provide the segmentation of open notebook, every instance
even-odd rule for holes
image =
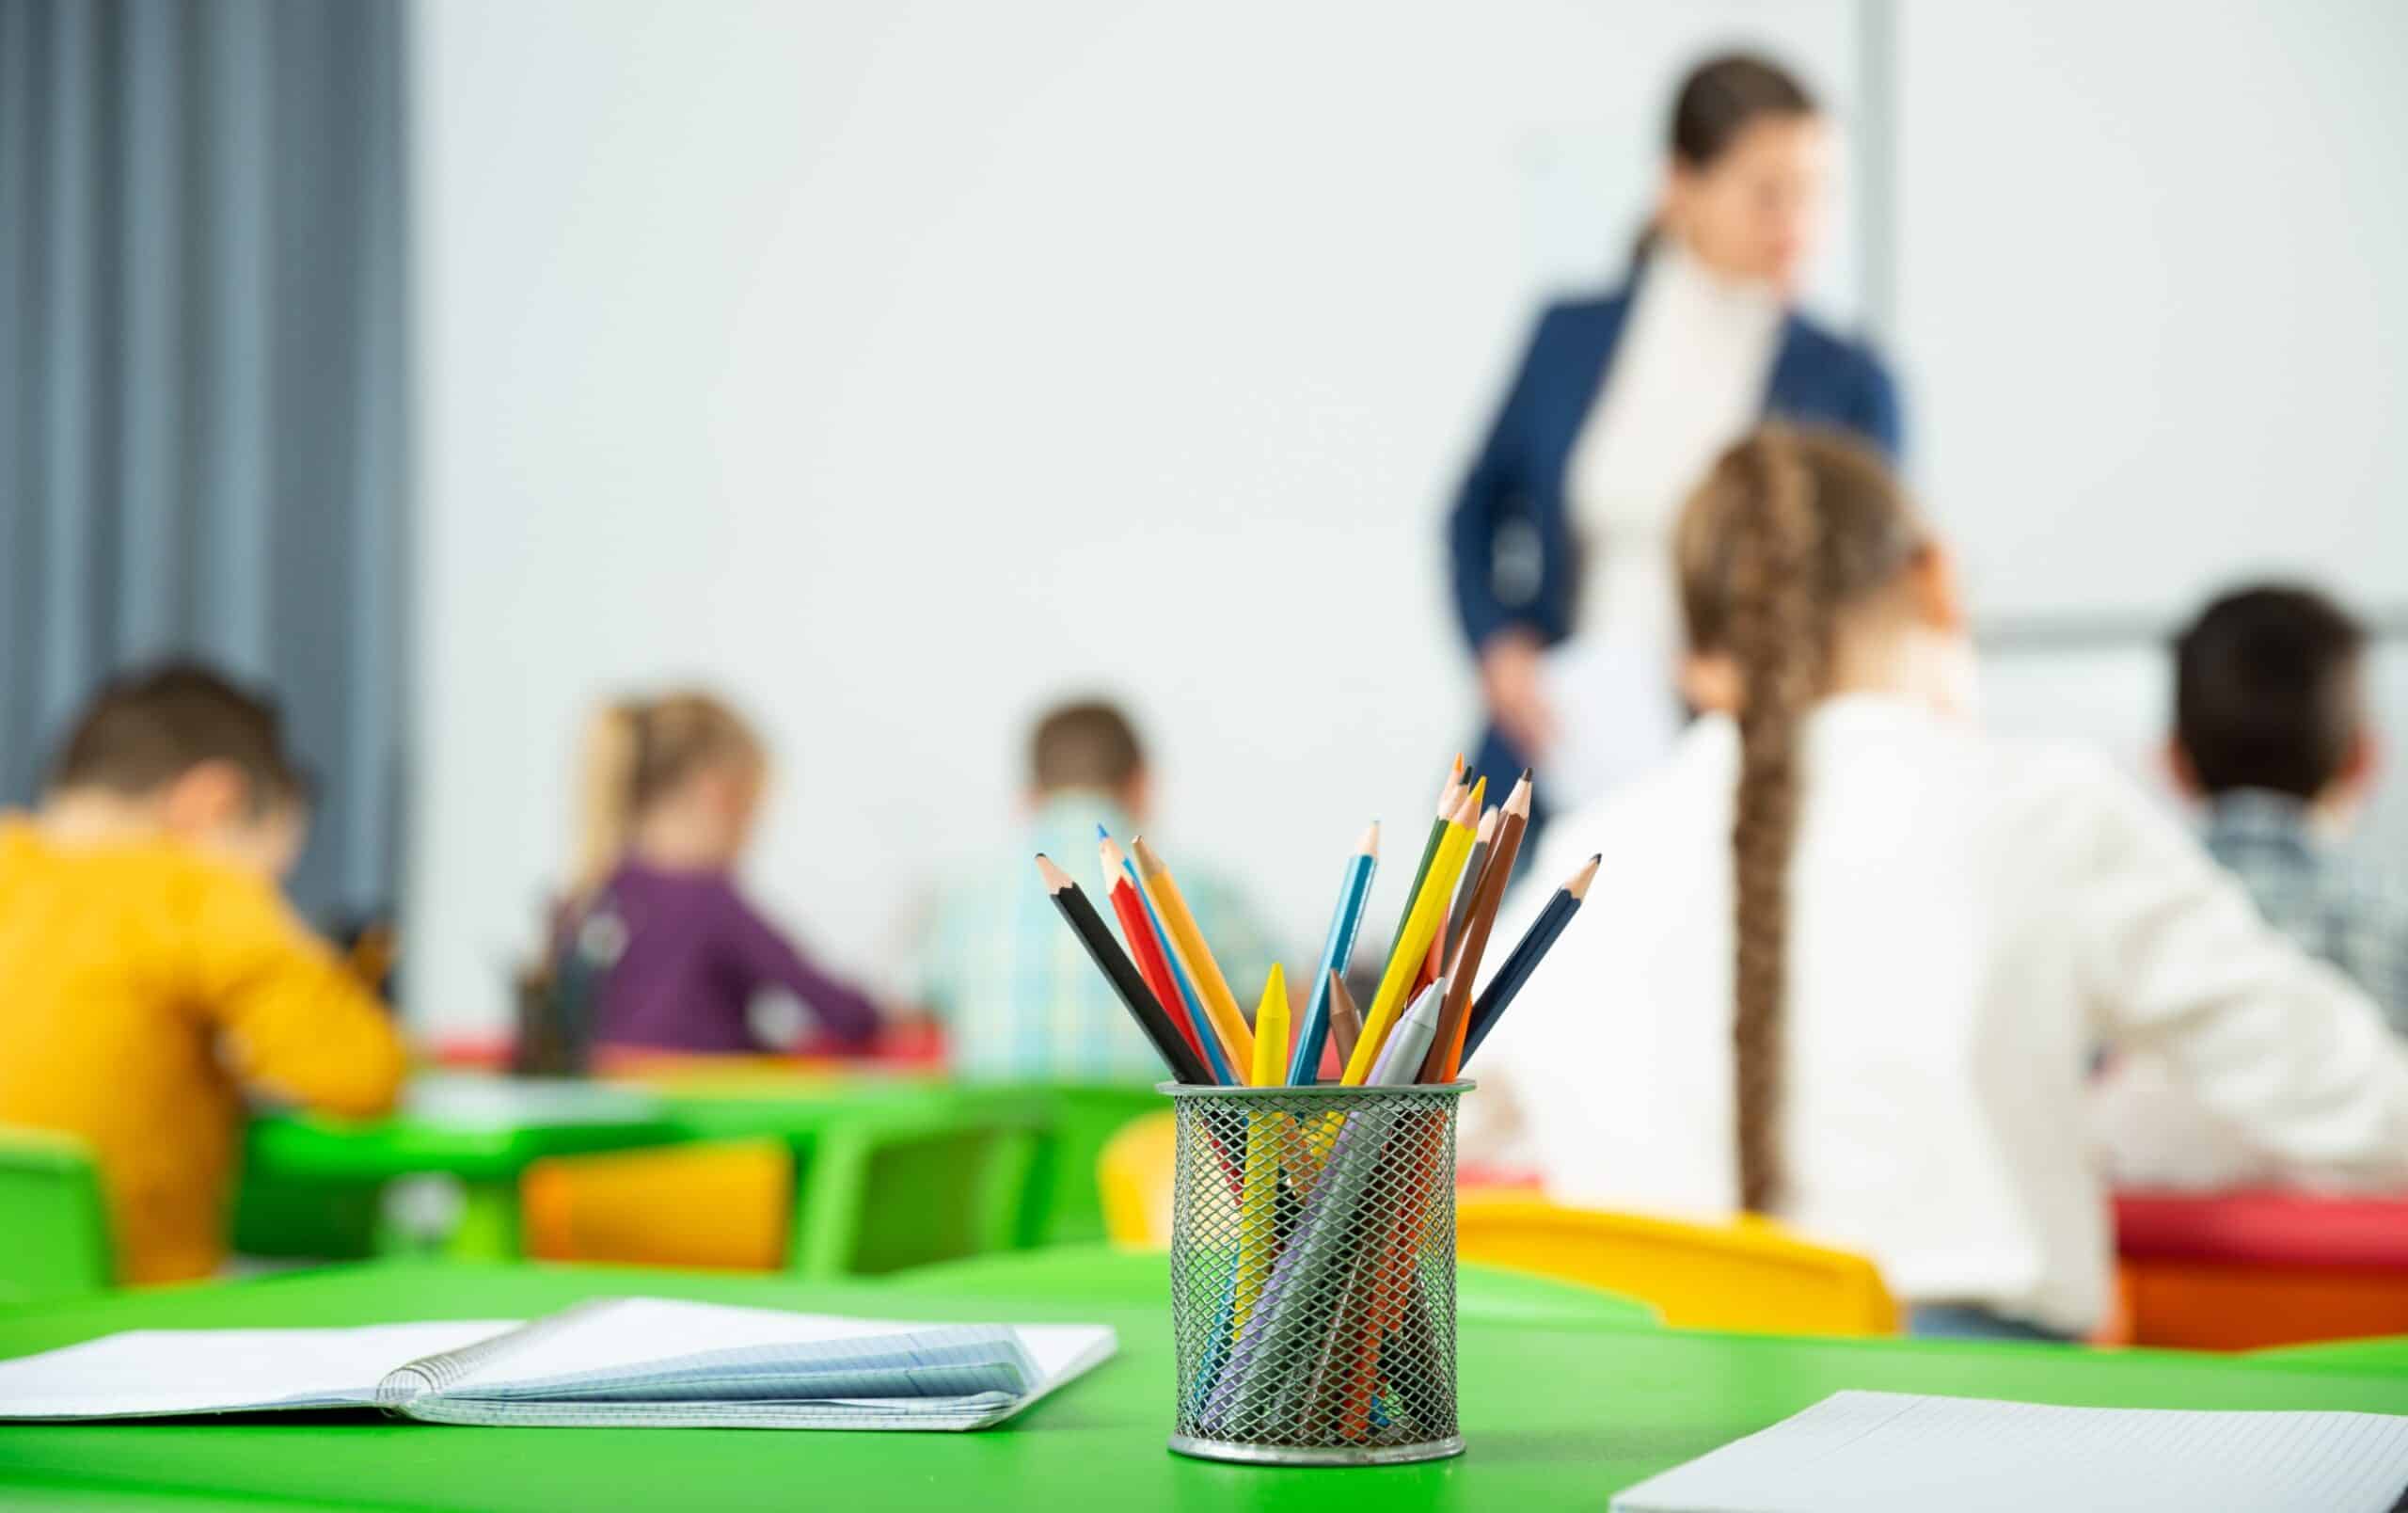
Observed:
[[[0,1364],[0,1419],[55,1421],[366,1407],[440,1423],[526,1425],[736,1426],[970,1430],[1001,1422],[1112,1355],[1117,1340],[1108,1326],[920,1325],[644,1298],[590,1301],[541,1321],[425,1322],[341,1329],[150,1330],[126,1332]]]
[[[2024,1513],[2031,1509],[2095,1508],[2173,1513],[2395,1513],[2408,1486],[2408,1416],[2334,1411],[2230,1411],[2067,1408],[2003,1401],[1849,1391],[1616,1495],[1611,1513],[1914,1513],[1940,1507],[1961,1513]]]

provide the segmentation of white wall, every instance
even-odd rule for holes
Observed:
[[[1470,684],[1441,595],[1439,508],[1543,285],[1581,267],[1609,271],[1639,212],[1671,78],[1710,42],[1751,37],[1796,58],[1845,110],[1853,87],[1853,8],[1844,4],[1153,4],[694,5],[420,0],[415,81],[421,511],[409,999],[420,1027],[461,1033],[503,1022],[502,965],[527,940],[565,837],[567,765],[580,709],[626,681],[700,676],[737,693],[769,726],[787,775],[753,871],[760,891],[841,964],[872,968],[887,921],[944,862],[1000,845],[1023,721],[1048,694],[1096,686],[1131,694],[1165,762],[1165,840],[1254,879],[1300,954],[1315,947],[1343,852],[1368,815],[1388,820],[1392,860],[1375,912],[1394,909],[1436,776],[1472,732]],[[1853,263],[1844,231],[1824,287],[1844,295]]]
[[[2408,604],[2408,203],[2400,148],[2408,139],[2408,10],[2392,0],[2325,0],[2296,6],[2218,0],[2106,5],[1982,3],[1898,8],[1895,342],[1909,381],[1916,474],[1968,553],[1975,593],[1989,613],[2179,617],[2225,580],[2275,568],[2308,571],[2368,604]]]

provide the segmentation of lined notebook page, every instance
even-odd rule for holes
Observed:
[[[1634,1487],[1612,1499],[1613,1513],[1915,1513],[1943,1507],[1961,1513],[2025,1513],[2034,1509],[2092,1507],[2166,1513],[2392,1513],[2408,1486],[2408,1417],[2329,1411],[2202,1411],[2067,1408],[1976,1399],[1844,1391],[1783,1422]]]
[[[394,1366],[414,1358],[461,1348],[517,1327],[513,1320],[394,1324],[361,1328],[129,1331],[0,1364],[0,1419],[132,1417],[275,1408],[329,1407],[373,1404],[378,1380]]]

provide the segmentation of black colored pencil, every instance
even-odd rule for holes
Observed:
[[[1101,969],[1178,1082],[1210,1086],[1214,1079],[1199,1056],[1191,1048],[1162,1009],[1131,959],[1074,881],[1041,852],[1036,858],[1046,889],[1097,964]]]
[[[1458,1071],[1467,1068],[1476,1050],[1577,911],[1600,866],[1601,856],[1592,855],[1577,873],[1556,892],[1519,941],[1473,1006]]]

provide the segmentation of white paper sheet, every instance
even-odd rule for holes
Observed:
[[[2048,1509],[2113,1508],[2124,1513],[2390,1513],[2408,1483],[2408,1417],[2336,1411],[2213,1411],[2067,1408],[1979,1399],[1843,1391],[1789,1419],[1634,1487],[1612,1499],[1612,1513],[1917,1513],[1942,1507],[1956,1513],[2025,1513]]]

